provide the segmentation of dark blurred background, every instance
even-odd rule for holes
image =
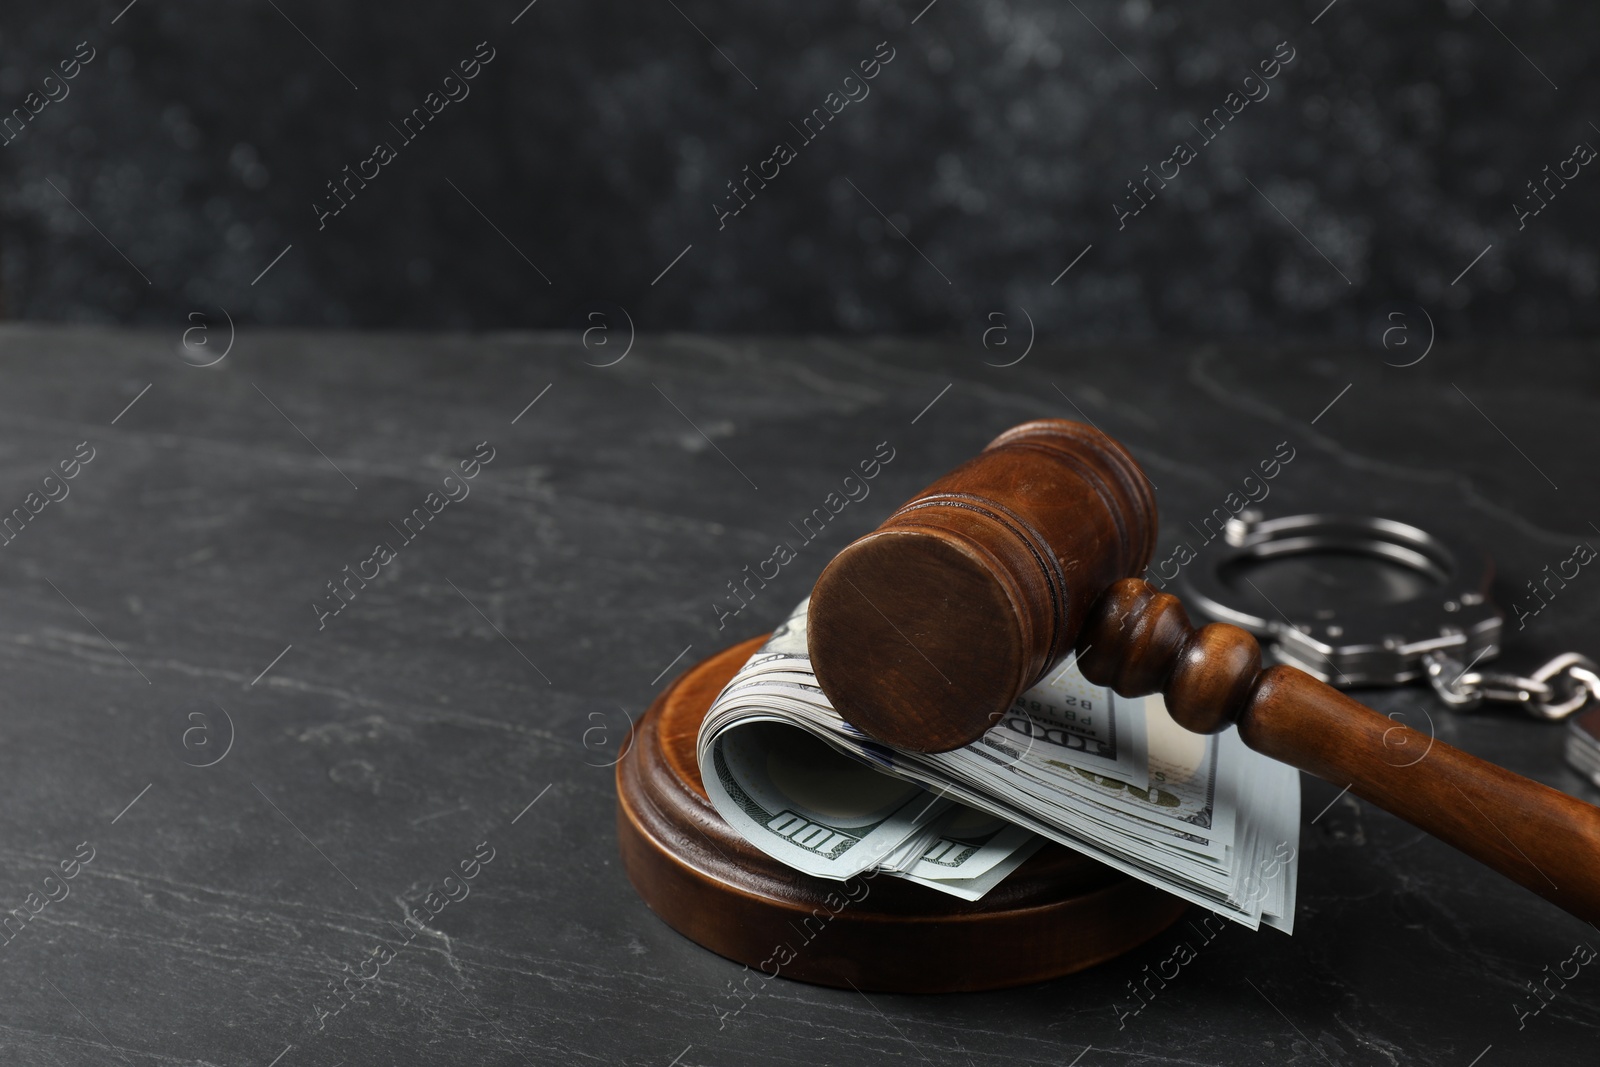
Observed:
[[[0,293],[7,318],[181,325],[190,312],[225,308],[237,322],[415,328],[581,327],[587,308],[613,301],[644,329],[946,334],[984,329],[985,315],[1025,308],[1041,335],[1059,338],[1311,335],[1370,340],[1386,308],[1410,301],[1427,309],[1443,336],[1590,335],[1600,326],[1594,241],[1600,178],[1586,166],[1519,230],[1529,182],[1600,138],[1594,89],[1583,80],[1600,35],[1593,5],[1508,0],[1373,4],[1370,0],[817,0],[313,4],[305,1],[12,4],[0,36],[0,115],[62,90],[43,81],[86,42],[94,52],[64,93],[21,122],[0,149]],[[1287,41],[1296,58],[1137,216],[1118,229],[1127,183],[1172,149]],[[895,51],[869,86],[812,144],[792,127],[833,92],[882,41]],[[485,41],[495,56],[408,144],[394,127]],[[315,203],[329,200],[328,182],[388,141],[398,155],[319,231]],[[786,140],[798,156],[720,231],[727,184]]]

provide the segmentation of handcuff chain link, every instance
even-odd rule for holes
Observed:
[[[1422,657],[1430,684],[1441,700],[1454,708],[1467,709],[1485,701],[1518,705],[1533,717],[1548,720],[1563,720],[1592,699],[1600,699],[1600,666],[1588,657],[1574,651],[1558,655],[1526,677],[1506,672],[1476,670],[1445,652],[1429,652]]]

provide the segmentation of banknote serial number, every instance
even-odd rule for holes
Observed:
[[[1094,702],[1090,699],[1071,696],[1064,696],[1060,705],[1051,702],[1019,697],[1012,707],[1028,714],[1013,717],[1008,724],[1023,733],[1048,739],[1048,734],[1066,731],[1084,734],[1092,733],[1094,728]]]

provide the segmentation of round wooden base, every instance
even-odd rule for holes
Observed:
[[[721,819],[707,798],[694,754],[698,728],[713,698],[765,638],[757,637],[723,651],[690,668],[667,687],[638,722],[617,768],[619,846],[630,879],[651,910],[687,938],[764,974],[859,990],[916,993],[995,989],[1048,979],[1081,970],[1134,948],[1173,923],[1187,906],[1181,900],[1055,844],[1048,844],[983,899],[973,904],[894,877],[865,875],[840,883],[793,871],[745,842]]]

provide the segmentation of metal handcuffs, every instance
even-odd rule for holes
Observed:
[[[1462,710],[1486,701],[1516,705],[1535,718],[1560,721],[1600,695],[1600,666],[1584,655],[1570,651],[1555,657],[1527,676],[1484,670],[1478,664],[1499,654],[1504,616],[1488,597],[1492,568],[1488,555],[1450,537],[1427,532],[1407,523],[1379,517],[1303,514],[1267,520],[1247,509],[1226,523],[1223,550],[1183,572],[1184,602],[1205,618],[1239,625],[1261,639],[1265,660],[1291,664],[1335,686],[1398,685],[1425,678],[1444,703]],[[1260,613],[1226,577],[1247,563],[1328,551],[1363,555],[1412,569],[1434,580],[1433,588],[1395,603],[1331,602],[1318,608],[1311,618],[1292,619],[1272,606],[1274,614]],[[1267,597],[1246,576],[1244,580],[1265,601]]]

